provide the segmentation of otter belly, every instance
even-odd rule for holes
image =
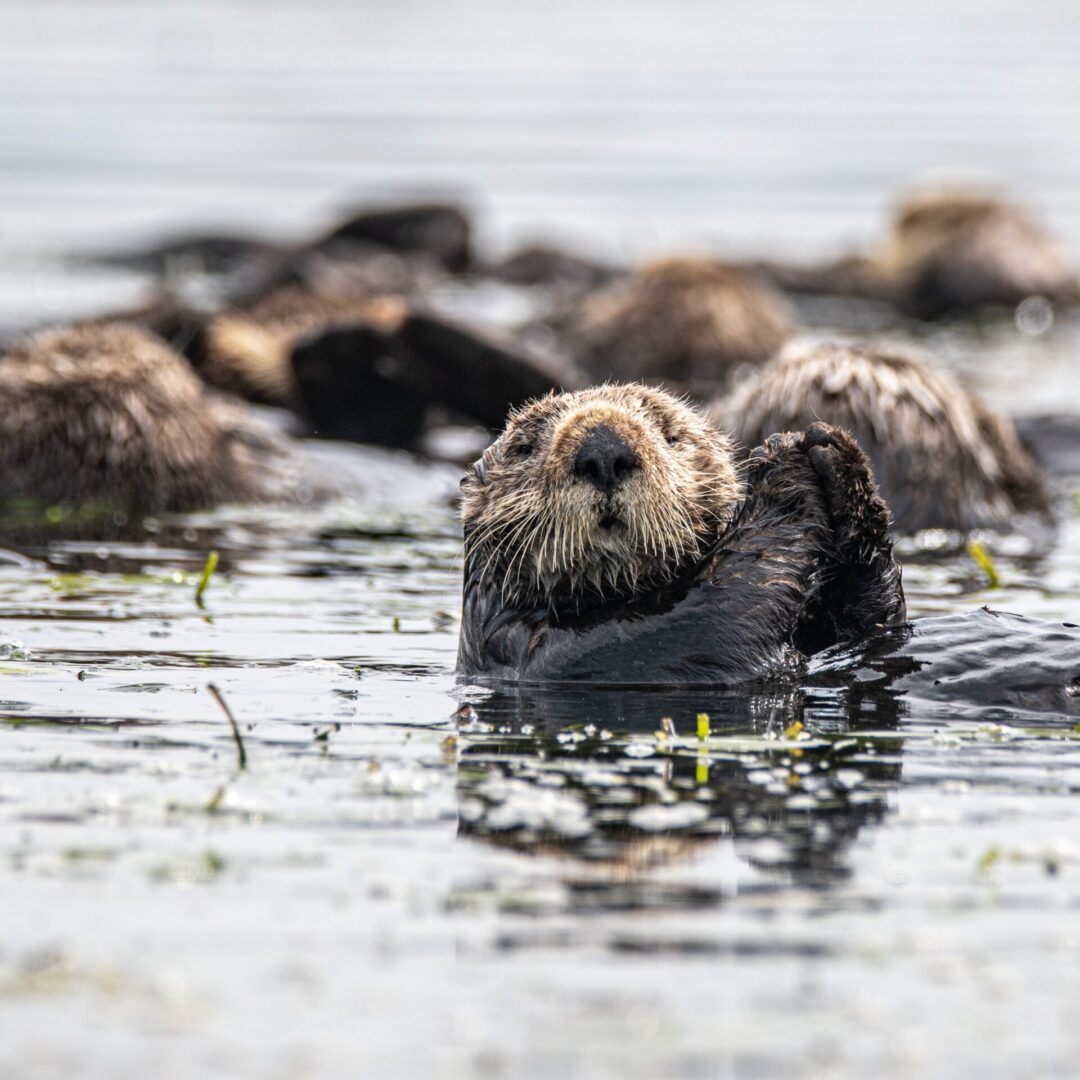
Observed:
[[[657,594],[649,603],[593,613],[592,618],[562,624],[516,612],[484,618],[483,601],[475,596],[466,598],[458,660],[459,674],[516,682],[580,682],[624,686],[732,685],[765,679],[789,679],[801,671],[803,655],[788,642],[791,633],[762,633],[762,624],[783,627],[782,615],[768,601],[786,591],[781,581],[765,592],[702,580],[674,595]],[[744,605],[757,606],[756,618],[747,618]]]
[[[1080,626],[1036,620],[984,608],[967,614],[918,619],[876,631],[856,644],[829,648],[809,658],[781,643],[763,651],[750,623],[713,618],[710,612],[724,610],[708,585],[700,585],[669,610],[630,618],[613,618],[588,628],[564,629],[519,626],[521,633],[501,640],[498,649],[478,663],[463,638],[458,673],[501,681],[628,686],[735,686],[743,683],[813,693],[815,688],[835,688],[879,699],[948,702],[953,707],[1080,716]]]

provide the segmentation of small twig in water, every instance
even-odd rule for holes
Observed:
[[[207,688],[213,696],[224,713],[229,722],[232,734],[237,747],[238,757],[238,767],[241,772],[247,768],[247,757],[243,740],[236,719],[221,693],[214,683],[210,683]]]

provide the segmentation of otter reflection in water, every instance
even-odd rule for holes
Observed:
[[[593,871],[577,884],[581,902],[632,903],[634,897],[614,895],[604,884],[631,889],[648,871],[701,858],[718,844],[732,844],[737,860],[765,874],[765,884],[824,886],[848,875],[847,852],[863,825],[880,822],[900,775],[900,740],[889,736],[896,723],[896,702],[887,694],[828,693],[811,700],[800,693],[666,692],[520,687],[499,692],[461,710],[458,767],[459,835],[526,853],[568,857]],[[692,892],[670,895],[667,902],[706,903],[718,898]],[[711,738],[697,740],[697,712],[704,710],[710,716]],[[658,884],[649,882],[651,903]]]
[[[809,663],[799,685],[780,688],[756,684],[738,691],[505,685],[459,712],[458,796],[460,834],[527,853],[571,856],[626,884],[653,868],[704,856],[710,845],[730,841],[740,862],[769,873],[773,885],[825,885],[848,874],[848,850],[863,827],[881,821],[900,778],[904,718],[943,724],[958,720],[1018,723],[1029,717],[1069,729],[1080,714],[1080,628],[981,610],[968,615],[928,618],[881,632],[855,647],[828,649]],[[709,714],[709,738],[698,739],[697,713]]]

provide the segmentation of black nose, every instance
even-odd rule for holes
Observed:
[[[574,473],[608,495],[639,466],[638,459],[629,443],[607,425],[602,424],[593,428],[584,439],[574,459]]]

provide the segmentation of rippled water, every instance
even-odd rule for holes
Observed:
[[[725,694],[498,694],[454,685],[459,563],[454,468],[343,446],[330,457],[364,482],[353,498],[314,510],[217,510],[106,543],[26,539],[0,568],[0,1076],[413,1077],[1075,1076],[1080,1069],[1080,810],[1080,737],[1063,718],[1009,720],[885,702],[852,715],[823,689],[802,703]],[[1073,6],[812,8],[794,4],[601,8],[587,21],[571,6],[408,5],[33,5],[16,1],[0,7],[0,324],[112,301],[142,283],[116,274],[76,275],[50,259],[59,249],[195,219],[299,230],[350,191],[434,179],[484,193],[493,243],[543,227],[632,252],[688,239],[807,250],[870,234],[893,186],[931,164],[989,170],[1037,200],[1075,245],[1080,239]],[[1080,487],[1061,478],[1062,530],[1047,554],[996,544],[1002,587],[991,591],[971,559],[908,547],[905,581],[914,615],[995,606],[1058,620],[1080,615]],[[1078,328],[1067,319],[1036,339],[1005,326],[920,331],[928,344],[1000,405],[1021,413],[1074,407]],[[847,313],[806,311],[817,335],[851,330]],[[209,549],[223,558],[199,609],[194,586]],[[235,715],[248,766],[211,691],[213,683]]]

